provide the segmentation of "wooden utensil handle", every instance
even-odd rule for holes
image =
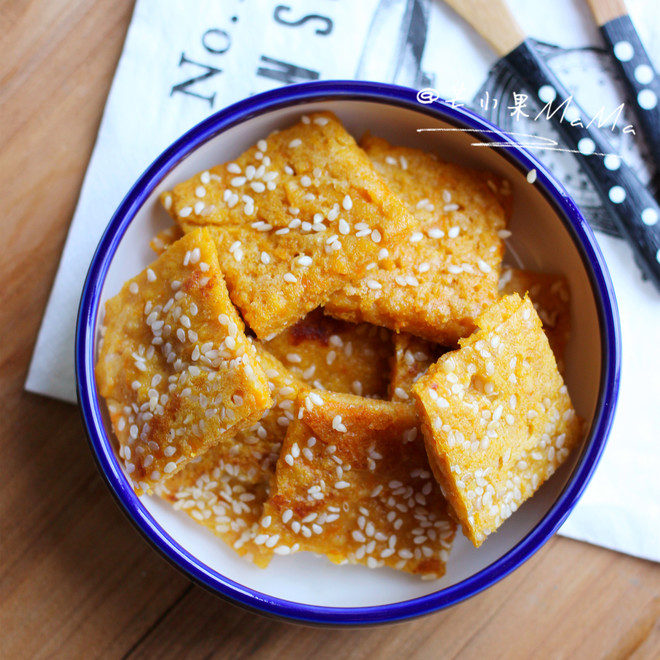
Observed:
[[[601,32],[613,56],[614,61],[623,78],[628,96],[643,135],[656,168],[660,171],[660,80],[628,14],[607,22],[601,26]]]
[[[553,120],[569,148],[583,155],[582,164],[593,185],[599,193],[604,206],[633,249],[636,261],[642,271],[654,284],[660,293],[660,208],[655,199],[626,164],[614,151],[601,131],[594,124],[589,126],[590,119],[540,58],[529,41],[525,41],[504,57],[530,93],[547,102],[544,116]]]

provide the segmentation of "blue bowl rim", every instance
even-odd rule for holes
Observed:
[[[619,388],[621,353],[619,317],[611,280],[592,230],[569,195],[541,163],[499,128],[467,109],[439,99],[429,104],[420,104],[415,90],[388,84],[338,80],[297,84],[259,94],[234,104],[208,117],[187,132],[160,155],[145,171],[127,194],[110,221],[94,254],[82,292],[75,338],[75,365],[79,406],[94,457],[109,488],[129,518],[148,541],[168,560],[195,582],[230,602],[259,613],[300,623],[316,625],[353,626],[392,623],[425,615],[458,603],[496,583],[528,559],[550,539],[567,517],[584,491],[598,463],[611,428]],[[270,596],[242,585],[216,572],[189,553],[162,529],[135,495],[118,465],[111,442],[105,430],[94,375],[96,323],[101,294],[107,271],[122,238],[134,216],[166,174],[197,147],[238,123],[269,112],[294,105],[339,100],[365,101],[402,107],[477,131],[477,139],[507,143],[499,151],[523,172],[536,169],[538,186],[555,209],[575,242],[591,282],[601,327],[602,369],[599,396],[590,436],[581,453],[570,480],[544,518],[515,547],[484,569],[460,582],[428,595],[396,603],[363,607],[334,607],[309,605]]]

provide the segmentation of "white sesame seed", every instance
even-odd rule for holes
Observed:
[[[188,217],[192,212],[193,211],[192,207],[188,206],[181,208],[178,213],[178,216],[182,218]]]
[[[285,273],[283,277],[284,281],[291,283],[293,283],[297,282],[297,279],[292,273],[288,272],[286,273]]]
[[[133,294],[137,294],[139,290],[137,283],[133,282],[131,282],[131,284],[129,286],[129,291]]]
[[[314,124],[321,126],[323,126],[327,124],[329,120],[325,117],[316,117],[314,120]]]
[[[420,232],[414,232],[410,235],[409,240],[411,242],[418,242],[420,241],[424,238],[422,233]]]
[[[312,183],[312,182],[311,178],[307,175],[303,175],[300,180],[300,184],[304,187],[309,187]]]
[[[346,194],[342,202],[342,206],[345,210],[349,210],[352,208],[353,204],[351,197],[347,194]]]
[[[289,143],[289,148],[295,148],[301,145],[302,144],[302,140],[298,138],[296,138]]]
[[[376,229],[374,229],[371,233],[371,238],[374,243],[380,243],[382,238],[381,233]]]
[[[342,422],[342,416],[340,415],[336,415],[333,419],[332,424],[332,428],[337,431],[340,432],[346,432],[346,427]]]
[[[377,290],[382,289],[382,285],[377,281],[373,279],[366,280],[366,282],[368,288],[375,290]]]
[[[491,272],[492,269],[491,269],[490,265],[483,260],[479,258],[477,263],[479,268],[482,272],[487,273]]]

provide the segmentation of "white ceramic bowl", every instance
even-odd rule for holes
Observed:
[[[426,614],[460,601],[493,584],[521,564],[552,536],[576,503],[597,464],[610,428],[618,390],[620,350],[618,320],[610,280],[591,230],[568,195],[536,159],[486,121],[469,112],[441,101],[421,104],[412,90],[379,84],[340,81],[292,86],[252,97],[206,119],[166,150],[135,184],[111,220],[91,264],[81,301],[76,344],[79,401],[93,452],[106,481],[126,513],[157,550],[197,582],[236,603],[264,613],[308,623],[355,625],[392,622]],[[571,288],[572,337],[566,355],[566,381],[577,411],[588,423],[588,436],[569,461],[478,550],[459,533],[443,579],[427,582],[387,569],[370,570],[360,566],[338,566],[307,553],[275,558],[265,571],[243,560],[207,530],[156,497],[137,497],[130,487],[114,452],[110,425],[93,377],[100,310],[107,299],[117,293],[124,281],[140,271],[155,258],[147,243],[158,231],[172,223],[158,203],[159,193],[200,171],[233,158],[273,130],[293,123],[304,113],[322,109],[334,111],[357,139],[367,130],[392,142],[435,151],[444,159],[498,173],[512,183],[515,203],[508,249],[509,260],[532,269],[566,274]],[[495,141],[508,146],[489,149],[470,145]],[[527,174],[536,169],[535,183],[528,183]],[[453,130],[419,132],[421,128]]]

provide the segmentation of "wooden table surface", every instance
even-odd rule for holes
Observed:
[[[5,246],[0,257],[0,278],[3,282],[0,311],[0,658],[41,657],[174,657],[359,659],[364,658],[660,658],[660,565],[563,538],[554,538],[525,565],[489,590],[447,611],[395,626],[358,630],[311,629],[268,620],[226,604],[191,583],[167,563],[138,535],[114,502],[94,466],[76,407],[22,391],[36,336],[131,15],[133,1],[0,0],[0,195]]]

